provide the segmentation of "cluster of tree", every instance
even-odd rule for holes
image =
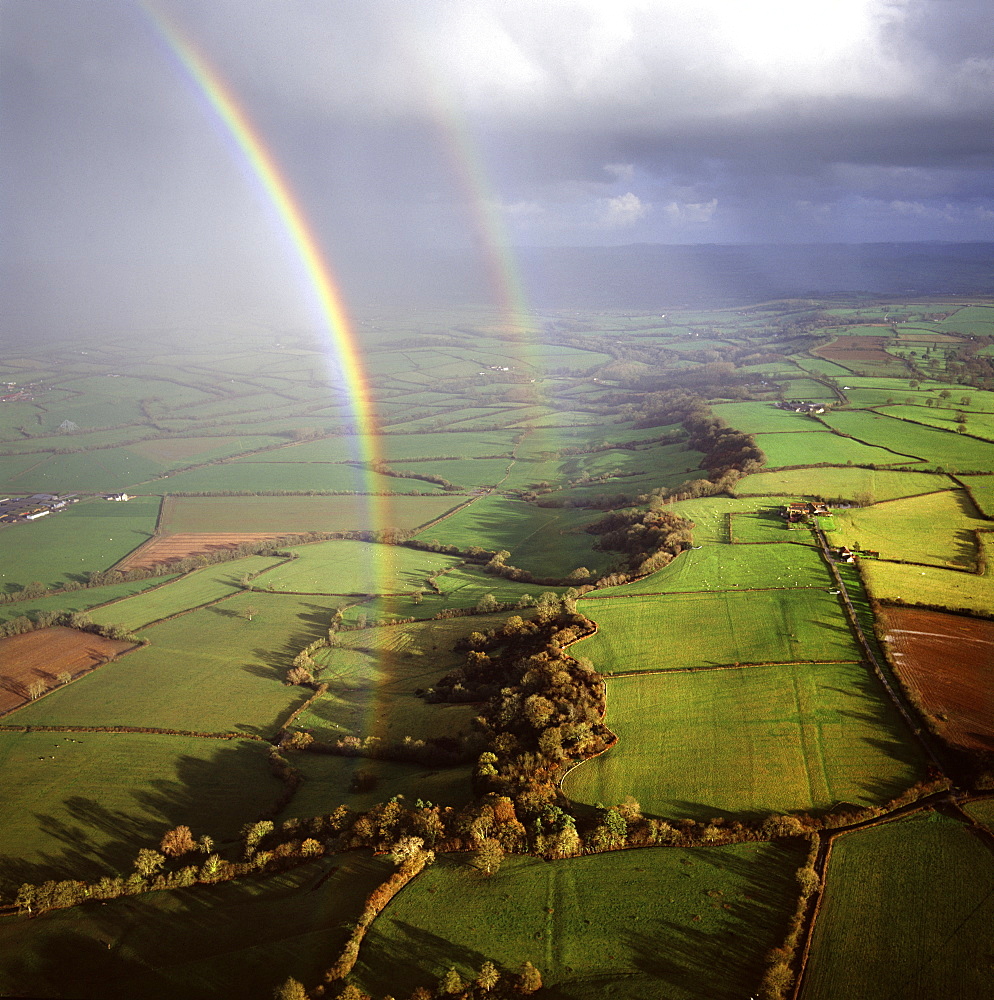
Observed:
[[[453,492],[462,491],[466,487],[451,482],[443,477],[427,473],[418,473],[395,469],[380,460],[369,463],[370,469],[377,474],[390,477],[423,481],[441,486],[446,491]]]
[[[27,616],[20,616],[0,624],[0,638],[39,630],[56,626],[67,627],[115,640],[145,645],[151,641],[146,637],[139,636],[122,626],[111,624],[97,624],[86,614],[79,612],[42,611],[32,619]]]
[[[339,738],[332,743],[315,739],[312,735],[306,732],[295,732],[280,745],[288,749],[341,756],[410,762],[432,767],[446,767],[460,765],[472,760],[480,748],[481,739],[478,735],[464,736],[443,736],[424,739],[406,736],[398,740],[388,740],[372,735],[363,737],[348,735]]]
[[[521,583],[531,583],[541,586],[570,586],[589,581],[593,576],[586,567],[578,567],[565,577],[536,577],[532,572],[510,564],[506,560],[510,558],[511,554],[508,550],[502,550],[492,554],[488,561],[482,566],[485,573]]]
[[[627,571],[635,575],[645,575],[666,566],[673,558],[692,544],[693,523],[673,513],[660,509],[661,504],[656,504],[648,510],[615,510],[588,526],[585,531],[598,536],[595,546],[598,550],[619,552],[625,554]]]
[[[475,975],[465,981],[453,966],[440,977],[434,989],[421,986],[408,995],[407,1000],[491,1000],[511,1000],[515,997],[536,993],[542,986],[541,972],[528,960],[518,972],[501,972],[493,962],[486,960]],[[309,994],[297,980],[289,980],[276,992],[276,1000],[307,1000]],[[371,996],[356,985],[351,983],[344,986],[335,1000],[374,1000]],[[394,1000],[391,996],[383,1000]]]

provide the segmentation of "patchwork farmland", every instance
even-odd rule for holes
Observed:
[[[994,782],[990,690],[994,365],[971,338],[994,336],[994,305],[855,301],[668,314],[548,312],[520,330],[476,309],[378,317],[366,361],[376,435],[363,440],[314,340],[243,333],[207,345],[174,333],[152,347],[112,341],[85,357],[55,346],[0,362],[0,378],[44,387],[0,407],[0,475],[14,497],[73,495],[74,504],[34,521],[0,519],[0,706],[5,795],[0,811],[0,991],[68,997],[60,972],[73,954],[74,996],[296,997],[313,997],[522,995],[541,978],[545,997],[788,998],[916,996],[981,995],[991,919],[985,863]]]

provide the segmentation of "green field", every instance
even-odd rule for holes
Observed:
[[[564,793],[578,802],[616,803],[633,794],[648,814],[705,820],[711,817],[827,809],[838,803],[875,804],[901,792],[922,775],[922,760],[880,686],[865,667],[855,662],[769,666],[609,679],[606,720],[620,742],[608,752],[573,769],[563,783]]]
[[[540,576],[564,576],[582,565],[596,572],[605,570],[614,557],[608,553],[596,552],[593,547],[596,537],[583,531],[584,527],[597,519],[597,515],[569,509],[539,508],[525,502],[499,497],[484,497],[419,535],[422,540],[434,539],[464,548],[476,545],[511,552],[509,562]]]
[[[574,645],[574,654],[590,658],[599,672],[607,674],[682,669],[734,663],[764,663],[859,659],[857,648],[847,626],[838,598],[821,589],[813,590],[740,591],[582,600],[579,608],[599,625],[597,634]]]
[[[964,478],[963,482],[967,487],[973,499],[984,515],[990,518],[994,518],[994,476],[970,476]]]
[[[827,423],[856,438],[935,465],[961,472],[972,471],[989,472],[994,466],[994,443],[981,442],[953,432],[943,431],[865,411],[836,411],[823,417]],[[902,461],[899,455],[885,461],[893,463]]]
[[[960,609],[994,614],[994,578],[990,569],[982,577],[969,572],[869,560],[864,560],[861,565],[868,587],[877,600],[898,600],[911,604],[919,604],[956,610]],[[981,536],[989,568],[994,557],[994,540],[989,534]]]
[[[757,444],[767,456],[767,465],[772,468],[823,463],[841,465],[851,460],[854,464],[870,464],[897,465],[906,464],[917,460],[875,446],[839,436],[823,430],[800,433],[765,433],[756,435]],[[839,413],[823,415],[835,419]]]
[[[969,498],[963,491],[952,490],[919,497],[895,500],[860,509],[837,511],[834,516],[834,529],[825,534],[831,544],[879,551],[881,559],[896,559],[974,572],[977,566],[978,547],[975,532],[992,527],[989,522],[978,517]]]
[[[119,625],[129,630],[134,630],[163,619],[242,592],[238,581],[279,564],[281,560],[274,557],[250,556],[245,558],[191,572],[153,589],[93,610],[91,616],[98,624]]]
[[[289,976],[316,983],[348,936],[348,922],[356,916],[366,896],[386,877],[391,866],[386,859],[353,854],[328,857],[287,873],[146,895],[50,913],[41,921],[0,921],[0,991],[6,995],[65,996],[65,968],[72,968],[72,997],[99,1000],[109,997],[140,996],[149,1000],[172,1000],[179,995],[196,1000],[205,1000],[225,994],[249,1000],[271,1000],[274,990]]]
[[[164,832],[181,822],[190,826],[197,836],[207,832],[217,840],[234,837],[242,826],[276,801],[282,786],[269,774],[265,744],[241,740],[227,741],[121,733],[0,733],[0,760],[5,778],[5,792],[0,810],[0,873],[5,895],[25,881],[39,883],[49,878],[95,879],[107,874],[128,873],[140,847],[156,847]]]
[[[811,535],[806,531],[794,531],[807,545],[735,545],[706,544],[702,548],[685,551],[665,568],[635,582],[618,587],[605,588],[585,600],[584,605],[593,614],[608,603],[607,598],[654,594],[676,594],[695,591],[719,591],[743,589],[831,588],[832,581],[821,555],[811,544]]]
[[[150,579],[82,589],[58,594],[48,597],[0,605],[0,620],[6,621],[24,615],[33,618],[43,612],[63,612],[86,611],[104,603],[121,600],[167,582],[174,577],[159,577]]]
[[[104,666],[71,685],[19,710],[13,718],[19,724],[122,725],[218,732],[238,731],[269,736],[283,717],[304,700],[307,691],[283,685],[283,677],[298,649],[326,633],[335,605],[334,599],[241,593],[223,602],[153,626],[145,631],[152,644]],[[250,622],[244,615],[249,608],[257,609]]]
[[[483,878],[465,856],[445,855],[399,895],[373,926],[361,948],[358,978],[377,997],[389,989],[402,996],[417,985],[433,986],[451,965],[466,977],[489,959],[503,969],[517,969],[527,959],[540,969],[550,996],[571,1000],[593,1000],[605,997],[633,1000],[664,996],[669,1000],[734,1000],[754,990],[763,971],[762,956],[783,934],[784,914],[794,897],[793,872],[803,859],[799,849],[749,844],[701,850],[634,850],[548,863],[532,858],[507,858],[496,876]]]
[[[772,402],[735,402],[718,404],[714,409],[715,414],[737,429],[750,434],[764,432],[805,432],[824,430],[811,416],[777,408]],[[790,389],[788,393],[793,398],[794,390]]]
[[[141,496],[124,503],[103,501],[80,502],[63,511],[32,522],[0,527],[0,543],[4,551],[2,586],[5,592],[14,592],[33,580],[52,587],[74,580],[83,581],[89,572],[106,570],[151,537],[159,511],[160,497]]]
[[[305,496],[265,496],[261,497],[172,497],[167,500],[162,519],[162,531],[170,534],[208,532],[261,532],[284,533],[316,531],[366,530],[381,527],[414,528],[450,510],[460,502],[459,498],[340,496],[325,497]]]
[[[813,944],[802,996],[803,1000],[882,1000],[896,996],[925,1000],[935,997],[981,997],[989,994],[991,959],[991,928],[994,923],[994,866],[989,849],[954,819],[931,813],[840,837],[834,841],[822,907],[815,929]],[[892,864],[896,855],[902,863]]]
[[[791,497],[821,497],[829,499],[839,498],[850,501],[858,494],[868,494],[875,500],[886,500],[915,495],[949,488],[953,481],[943,475],[887,470],[840,467],[842,468],[815,468],[756,473],[745,477],[735,485],[736,495],[779,495]],[[971,485],[980,480],[970,479]]]
[[[346,540],[338,540],[310,544],[292,549],[298,558],[277,565],[254,581],[255,586],[272,591],[320,594],[368,594],[404,592],[430,589],[425,578],[429,573],[457,565],[461,562],[460,558],[397,546]]]

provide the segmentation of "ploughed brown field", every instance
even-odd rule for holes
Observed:
[[[232,549],[243,543],[255,543],[277,538],[287,538],[287,533],[252,533],[220,532],[216,533],[182,533],[154,537],[127,556],[112,568],[116,570],[148,569],[156,565],[165,565],[192,556],[209,553],[221,549]]]
[[[947,740],[964,748],[994,750],[994,622],[934,611],[903,608],[886,608],[882,615],[897,671],[905,685],[915,692],[923,705],[938,719]]]
[[[59,675],[66,671],[74,677],[104,663],[122,651],[132,648],[133,643],[111,639],[65,627],[54,627],[0,639],[0,713],[19,707],[29,700],[29,687],[40,680],[49,690],[60,685]]]
[[[890,338],[854,335],[840,337],[826,345],[814,349],[810,352],[827,360],[836,361],[844,365],[850,361],[878,361],[887,363],[896,361],[882,349],[886,344],[895,342]]]

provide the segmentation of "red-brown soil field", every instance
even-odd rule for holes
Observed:
[[[810,353],[831,361],[836,361],[845,366],[848,362],[865,361],[894,362],[895,358],[885,352],[882,348],[889,343],[894,343],[892,338],[854,335],[840,337],[826,345],[813,349]]]
[[[119,570],[147,569],[159,564],[165,564],[199,554],[206,554],[219,549],[232,549],[243,543],[253,543],[265,541],[269,539],[287,537],[284,533],[217,532],[213,533],[184,533],[154,537],[127,556],[112,568]]]
[[[894,663],[902,681],[938,721],[944,736],[949,742],[965,748],[994,750],[994,622],[934,611],[904,608],[887,608],[882,615]]]
[[[100,665],[125,650],[132,648],[133,643],[115,640],[65,627],[54,627],[0,639],[0,715],[28,702],[28,689],[35,681],[42,681],[48,690],[59,685],[58,676],[65,671],[74,676]]]

